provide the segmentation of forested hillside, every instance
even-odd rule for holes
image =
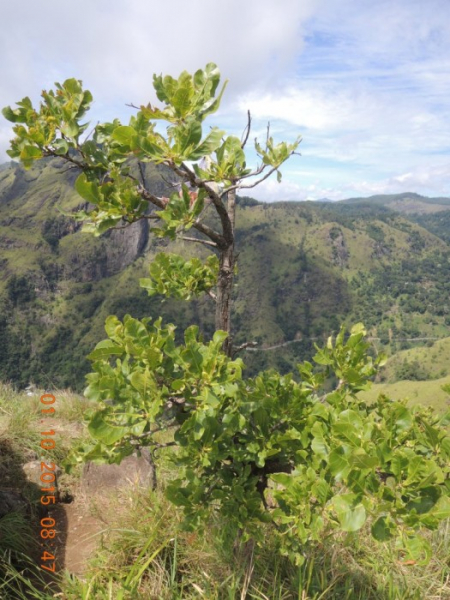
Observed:
[[[256,340],[260,348],[243,356],[251,371],[272,365],[287,371],[298,360],[311,356],[311,345],[336,331],[342,321],[366,323],[377,347],[384,343],[392,352],[407,346],[411,337],[446,337],[450,323],[450,250],[440,229],[433,226],[434,221],[420,221],[429,231],[415,222],[407,209],[402,215],[388,207],[394,202],[284,203],[264,204],[241,198],[237,216],[237,241],[247,240],[245,251],[239,255],[235,294],[235,343]],[[138,286],[138,279],[147,275],[149,261],[167,243],[152,237],[147,220],[97,238],[81,232],[78,224],[69,214],[83,204],[72,188],[77,173],[57,160],[45,160],[26,171],[14,163],[0,168],[0,329],[3,341],[0,360],[0,379],[24,387],[30,380],[38,384],[82,389],[89,364],[85,356],[104,335],[103,324],[107,314],[162,317],[178,326],[180,332],[192,322],[198,323],[207,338],[213,331],[213,308],[208,299],[189,303],[150,297]],[[171,187],[167,175],[147,166],[146,185],[160,195]],[[446,208],[444,199],[419,199],[425,206]],[[275,352],[265,348],[292,341]],[[402,202],[410,203],[410,198],[396,199],[396,211]],[[173,250],[182,252],[182,241],[172,245]],[[439,211],[426,217],[447,214]]]

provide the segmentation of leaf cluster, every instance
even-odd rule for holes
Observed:
[[[148,291],[149,295],[161,294],[170,297],[187,300],[211,290],[216,284],[219,265],[218,258],[214,255],[210,255],[203,264],[201,260],[195,257],[187,261],[181,256],[171,253],[157,253],[149,268],[151,278],[140,279],[140,285]]]
[[[173,326],[163,327],[160,319],[153,324],[148,320],[138,321],[127,316],[122,323],[112,316],[107,321],[108,340],[101,342],[90,356],[95,371],[89,376],[88,398],[110,402],[94,414],[88,427],[97,444],[86,451],[88,457],[118,461],[139,444],[159,448],[154,434],[162,429],[172,429],[179,477],[167,486],[167,497],[185,510],[187,528],[200,527],[215,510],[249,535],[261,539],[261,523],[272,523],[278,532],[284,553],[301,563],[305,546],[337,531],[355,532],[369,522],[374,537],[381,541],[396,537],[400,549],[415,560],[427,560],[430,547],[416,532],[423,528],[435,529],[440,521],[450,516],[450,437],[446,428],[450,417],[439,417],[426,410],[382,397],[370,406],[359,399],[356,392],[367,387],[382,359],[368,356],[364,328],[358,324],[347,336],[343,330],[314,356],[315,366],[310,363],[299,364],[300,382],[271,370],[249,380],[242,377],[243,361],[227,358],[220,349],[226,334],[217,331],[208,345],[199,340],[197,327],[186,329],[184,344],[176,346]],[[334,390],[324,391],[331,372],[340,380]]]

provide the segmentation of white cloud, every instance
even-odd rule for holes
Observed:
[[[37,100],[40,90],[71,75],[83,79],[95,97],[92,119],[107,120],[119,115],[125,121],[130,113],[124,103],[152,100],[152,73],[159,72],[177,74],[183,69],[192,70],[210,61],[216,62],[231,83],[219,118],[229,131],[239,136],[245,124],[245,111],[251,107],[256,135],[264,137],[266,120],[270,120],[275,138],[292,140],[299,132],[303,135],[301,167],[286,166],[282,187],[267,181],[254,196],[297,197],[344,197],[349,192],[370,193],[371,186],[388,191],[416,186],[418,190],[450,194],[450,179],[444,175],[449,152],[450,120],[450,3],[446,0],[279,0],[226,0],[190,0],[169,0],[164,3],[150,3],[139,0],[79,0],[76,4],[0,0],[2,17],[0,106],[13,103],[26,94]],[[0,157],[10,136],[10,124],[0,120]]]
[[[212,61],[218,64],[224,76],[230,79],[227,98],[232,98],[237,91],[249,89],[256,84],[270,86],[275,84],[293,64],[302,48],[305,23],[314,11],[320,0],[285,0],[275,3],[270,0],[226,0],[212,0],[206,4],[203,0],[170,0],[153,4],[140,0],[94,0],[78,0],[77,4],[65,3],[0,0],[2,19],[2,35],[0,39],[1,75],[0,105],[12,104],[27,94],[36,100],[41,90],[69,77],[81,78],[94,95],[93,119],[107,120],[119,115],[125,120],[131,111],[124,106],[126,102],[142,103],[154,98],[152,83],[153,72],[177,75],[184,69],[194,70]],[[9,126],[3,122],[0,127],[4,130]]]

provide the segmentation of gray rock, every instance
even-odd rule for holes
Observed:
[[[41,470],[41,460],[33,460],[23,465],[22,469],[25,475],[26,480],[30,483],[34,484],[39,487],[47,487],[53,485],[57,488],[58,482],[58,478],[62,472],[61,468],[57,465],[55,465],[55,469],[51,471],[47,469]],[[55,473],[55,482],[46,482],[41,480],[41,476],[44,472]]]
[[[120,465],[114,464],[98,464],[91,462],[86,463],[83,471],[82,482],[82,486],[91,493],[111,490],[128,487],[135,485],[141,487],[154,488],[156,484],[156,479],[154,465],[149,451],[145,449],[141,451],[141,457],[136,453],[123,459]]]

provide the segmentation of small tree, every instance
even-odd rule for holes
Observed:
[[[247,535],[262,539],[263,523],[272,522],[279,534],[282,549],[300,563],[305,543],[319,539],[335,528],[354,532],[370,520],[373,535],[381,541],[397,535],[408,553],[416,560],[429,548],[414,532],[422,527],[434,528],[450,514],[449,479],[450,438],[444,428],[449,419],[381,397],[370,406],[356,395],[368,386],[382,358],[370,359],[362,325],[355,326],[347,337],[343,331],[314,357],[316,368],[309,361],[299,366],[300,382],[271,370],[249,380],[242,377],[243,364],[232,344],[230,311],[236,258],[234,236],[236,191],[251,188],[273,174],[296,150],[300,141],[275,145],[269,131],[264,145],[254,142],[261,164],[254,170],[247,168],[245,152],[251,129],[250,114],[242,140],[214,127],[203,137],[203,120],[218,109],[225,85],[216,96],[220,78],[216,65],[210,64],[192,75],[184,71],[179,78],[154,76],[154,88],[163,107],[141,106],[126,126],[117,121],[95,126],[91,136],[81,139],[88,125],[81,122],[93,98],[75,78],[56,85],[56,91],[45,92],[38,110],[27,97],[2,113],[15,124],[10,156],[21,160],[26,168],[42,157],[60,157],[80,171],[74,187],[90,207],[74,216],[84,222],[84,229],[99,235],[113,227],[121,227],[148,218],[154,235],[201,244],[213,252],[204,262],[168,253],[158,253],[150,267],[150,278],[140,282],[149,292],[185,299],[207,293],[215,303],[216,332],[208,344],[200,340],[195,325],[185,331],[184,344],[176,345],[173,326],[158,320],[108,317],[106,324],[108,339],[99,343],[90,355],[94,372],[88,375],[87,396],[100,402],[88,425],[95,443],[84,449],[84,459],[118,462],[142,445],[161,448],[154,433],[172,427],[180,476],[167,486],[167,496],[185,510],[187,526],[199,527],[212,511],[219,511]],[[177,178],[179,188],[168,197],[157,196],[146,187],[144,162],[167,166]],[[328,392],[325,384],[333,375],[339,384]],[[156,128],[157,121],[168,122],[165,136]],[[208,206],[217,218],[208,220]]]

